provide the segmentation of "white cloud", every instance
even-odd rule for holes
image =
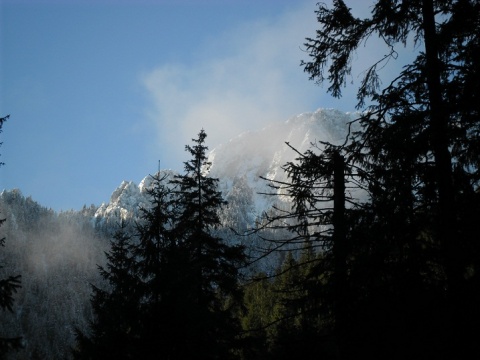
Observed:
[[[282,121],[297,113],[312,110],[311,104],[316,95],[315,86],[302,71],[299,65],[301,59],[307,57],[300,48],[306,36],[314,33],[316,23],[314,13],[316,3],[312,2],[294,12],[282,15],[272,21],[259,21],[247,24],[220,35],[205,45],[199,56],[201,60],[194,65],[188,64],[163,64],[144,76],[144,83],[153,99],[153,107],[150,111],[150,115],[158,125],[160,141],[168,142],[181,152],[184,147],[177,144],[190,143],[190,139],[195,137],[200,129],[204,128],[208,135],[207,142],[210,148],[226,141],[244,131],[260,128],[273,121]]]
[[[355,62],[352,75],[340,101],[334,99],[326,92],[328,85],[317,87],[299,65],[301,59],[307,60],[309,55],[301,50],[306,37],[314,37],[317,24],[314,12],[317,8],[315,0],[304,2],[302,7],[273,19],[248,23],[212,38],[195,56],[197,62],[162,64],[144,76],[144,83],[153,100],[149,114],[158,126],[160,147],[169,149],[168,158],[184,159],[184,147],[203,127],[208,135],[207,145],[212,148],[247,130],[259,129],[274,121],[282,121],[301,112],[313,111],[320,107],[335,107],[345,111],[354,111],[356,102],[355,94],[361,78],[361,73],[383,56],[387,50],[379,39],[370,38],[365,49],[361,47],[353,58]],[[369,16],[371,0],[365,0],[359,16]],[[397,64],[386,76],[398,73],[399,68]]]

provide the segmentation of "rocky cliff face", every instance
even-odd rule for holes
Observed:
[[[304,113],[291,118],[284,122],[273,124],[257,131],[246,132],[212,150],[209,154],[208,159],[212,164],[208,175],[220,179],[219,187],[229,204],[222,215],[222,219],[230,226],[238,225],[242,228],[253,224],[264,212],[269,210],[277,202],[288,202],[287,198],[267,196],[262,193],[271,192],[266,180],[262,179],[286,181],[286,176],[282,168],[287,162],[293,161],[299,155],[289,147],[286,142],[302,153],[311,148],[312,144],[321,141],[339,144],[344,142],[347,131],[347,123],[354,119],[354,114],[345,113],[332,109],[320,109],[312,113]],[[133,218],[137,216],[139,208],[149,203],[145,190],[151,182],[151,176],[146,176],[138,186],[132,182],[123,181],[117,189],[113,192],[109,203],[102,204],[95,213],[95,222],[100,223],[109,223],[123,219]],[[162,174],[170,178],[176,174],[169,170],[162,170]]]

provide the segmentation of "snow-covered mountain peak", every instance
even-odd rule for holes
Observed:
[[[138,216],[140,208],[148,206],[149,202],[147,191],[152,185],[153,179],[152,175],[148,175],[137,185],[132,181],[123,181],[113,192],[110,198],[110,202],[106,204],[104,203],[98,208],[94,215],[97,221],[108,222],[124,220]],[[174,177],[176,173],[171,170],[161,170],[160,175],[161,178],[165,177],[165,182]]]
[[[140,191],[142,194],[146,193],[147,189],[149,189],[152,185],[154,178],[152,175],[147,175],[140,183],[138,187]],[[174,171],[169,169],[170,170],[161,170],[159,176],[164,179],[164,180],[167,184],[169,180],[173,179],[175,175],[177,175],[178,174]]]
[[[266,180],[262,179],[285,181],[286,176],[282,168],[286,163],[294,161],[298,154],[287,146],[286,142],[302,153],[311,148],[312,144],[321,141],[339,144],[344,142],[349,122],[355,119],[355,114],[342,112],[335,109],[321,109],[314,112],[305,112],[280,123],[274,123],[260,130],[247,132],[212,150],[209,156],[209,160],[212,164],[209,175],[220,179],[220,187],[226,197],[230,192],[235,190],[239,179],[245,179],[247,185],[255,194],[253,198],[255,205],[256,211],[260,213],[272,206],[274,202],[283,199],[257,194],[271,191]],[[241,187],[247,186],[242,182]]]
[[[261,195],[272,191],[268,186],[268,181],[287,181],[285,173],[282,168],[286,163],[294,161],[298,154],[287,146],[285,141],[302,153],[311,148],[312,143],[321,141],[339,144],[344,142],[347,131],[348,123],[355,118],[355,114],[342,112],[334,109],[319,109],[314,112],[305,112],[282,122],[273,123],[259,130],[245,132],[212,150],[208,155],[208,161],[212,164],[209,170],[209,176],[220,179],[219,189],[230,203],[230,211],[239,211],[232,208],[241,204],[243,210],[251,213],[242,215],[246,219],[254,219],[279,202],[288,202],[287,198]],[[125,181],[113,192],[109,203],[101,205],[94,216],[98,219],[113,218],[117,220],[137,216],[139,207],[148,205],[148,196],[146,191],[151,185],[153,178],[147,175],[138,186],[134,183]],[[176,174],[170,170],[161,170],[161,176],[167,176],[166,182]]]
[[[145,203],[147,199],[145,197],[141,192],[138,186],[133,181],[123,181],[118,188],[114,190],[111,196],[109,203],[103,203],[96,211],[94,216],[97,220],[102,222],[106,221],[108,222],[112,221],[125,220],[137,214],[138,208],[141,204]]]
[[[114,190],[112,194],[110,199],[110,203],[121,204],[127,206],[132,200],[132,198],[137,198],[140,193],[138,186],[134,182],[130,181],[123,181],[118,188]]]
[[[212,164],[211,171],[215,172],[220,171],[228,173],[232,171],[238,173],[249,168],[270,163],[272,159],[281,160],[278,153],[284,153],[288,148],[284,142],[288,142],[300,152],[306,151],[312,143],[318,140],[339,143],[344,141],[347,130],[347,123],[355,118],[355,114],[342,112],[338,110],[321,108],[314,112],[308,112],[300,114],[280,123],[274,123],[260,130],[246,132],[211,151],[209,160]]]

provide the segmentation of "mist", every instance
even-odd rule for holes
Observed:
[[[151,120],[157,126],[159,145],[162,149],[169,148],[169,157],[180,165],[183,158],[183,147],[177,144],[188,144],[203,127],[208,135],[208,144],[213,148],[247,130],[257,130],[272,122],[282,121],[300,112],[312,110],[310,105],[316,96],[314,83],[309,84],[307,78],[302,72],[299,66],[301,58],[305,56],[300,47],[304,40],[305,34],[313,33],[315,28],[315,19],[311,6],[305,6],[294,11],[269,21],[259,21],[245,24],[211,39],[204,44],[198,54],[192,54],[192,58],[199,59],[191,64],[190,58],[180,63],[161,64],[143,75],[143,83],[150,99],[150,105],[147,111]]]
[[[2,320],[0,324],[0,335],[22,336],[24,341],[24,349],[9,354],[10,358],[41,358],[56,359],[67,355],[75,339],[75,328],[87,330],[88,322],[92,317],[90,302],[91,284],[102,285],[97,266],[105,263],[104,251],[108,249],[108,241],[95,233],[94,229],[88,222],[88,214],[91,209],[84,209],[84,214],[71,212],[58,214],[41,206],[30,198],[26,198],[17,190],[3,192],[0,197],[0,212],[7,220],[0,229],[0,237],[6,237],[5,246],[1,251],[0,261],[4,268],[0,269],[0,279],[12,275],[21,275],[21,288],[15,296],[14,313],[2,312]]]

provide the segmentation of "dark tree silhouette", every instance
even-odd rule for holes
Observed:
[[[90,324],[90,334],[85,334],[77,329],[77,343],[73,353],[75,359],[104,359],[108,358],[123,359],[136,359],[138,353],[140,328],[141,324],[140,309],[140,281],[135,271],[135,260],[132,254],[132,240],[126,229],[126,224],[123,222],[111,241],[111,250],[106,254],[107,260],[106,268],[99,266],[99,271],[106,284],[105,289],[92,284],[93,290],[91,301],[94,317]]]
[[[152,177],[151,185],[146,189],[149,196],[149,205],[141,209],[140,221],[135,226],[135,235],[130,235],[124,222],[111,243],[111,250],[107,255],[108,264],[106,268],[100,267],[100,273],[109,285],[108,289],[93,288],[92,304],[95,316],[91,326],[91,335],[87,336],[78,332],[78,348],[74,352],[77,358],[100,359],[112,357],[120,359],[153,358],[161,357],[172,358],[179,358],[177,353],[185,344],[185,333],[179,332],[185,325],[186,316],[189,312],[188,294],[185,290],[184,269],[188,269],[188,259],[175,234],[175,208],[172,202],[172,193],[167,184],[166,177],[158,173]]]
[[[190,320],[191,306],[189,287],[191,283],[188,270],[189,266],[189,259],[187,250],[179,239],[176,228],[178,213],[171,189],[166,176],[159,173],[152,177],[151,185],[146,190],[150,198],[150,206],[142,209],[141,222],[136,226],[138,241],[133,251],[137,260],[136,271],[141,279],[141,321],[140,346],[137,356],[143,358],[166,358],[173,359],[180,358],[184,348],[188,343],[187,339],[191,330],[187,325]]]
[[[377,1],[372,8],[372,17],[364,19],[354,18],[343,1],[335,1],[332,10],[320,4],[317,14],[320,28],[315,39],[307,39],[306,48],[312,61],[301,63],[312,79],[330,84],[329,91],[335,96],[341,96],[341,88],[351,70],[351,59],[355,50],[375,34],[384,40],[390,51],[386,56],[367,70],[358,90],[359,107],[363,107],[366,97],[375,103],[361,119],[364,129],[357,142],[357,153],[365,143],[379,157],[395,159],[402,163],[409,160],[414,172],[407,173],[413,183],[417,183],[417,177],[423,177],[420,192],[434,205],[435,233],[441,247],[443,265],[449,287],[454,294],[457,285],[461,283],[464,271],[460,252],[458,219],[453,167],[470,179],[470,186],[478,187],[479,175],[478,168],[479,162],[478,145],[479,115],[478,95],[475,91],[479,78],[478,61],[472,58],[472,54],[478,54],[480,46],[476,35],[480,27],[478,19],[480,4],[476,1],[463,0],[453,1],[436,0],[410,1]],[[377,70],[384,62],[396,57],[395,46],[407,44],[410,37],[423,46],[414,62],[405,66],[397,78],[385,89],[380,90]],[[384,150],[379,146],[391,142],[398,144],[399,139],[413,143],[407,154],[400,154],[395,147],[390,146]],[[405,160],[400,155],[407,155]]]
[[[218,179],[207,176],[211,164],[207,161],[207,148],[205,144],[206,133],[201,130],[193,146],[186,145],[186,151],[193,157],[185,163],[185,174],[176,176],[172,183],[175,187],[176,197],[175,201],[180,212],[176,226],[176,234],[183,247],[188,248],[189,264],[183,271],[189,275],[190,284],[186,285],[192,302],[189,309],[191,315],[188,325],[192,336],[187,339],[189,346],[183,346],[183,356],[194,357],[200,354],[206,358],[227,358],[234,357],[234,350],[238,347],[237,339],[240,329],[239,321],[236,316],[237,308],[241,299],[241,292],[238,283],[238,269],[244,261],[243,247],[228,244],[221,238],[215,235],[215,231],[220,225],[219,216],[220,206],[225,203],[217,187]]]
[[[478,319],[478,310],[462,305],[479,298],[478,278],[464,275],[475,266],[469,253],[478,253],[478,243],[473,232],[468,231],[469,216],[460,210],[459,203],[467,200],[470,211],[478,211],[479,161],[478,145],[480,125],[478,96],[479,58],[473,59],[472,54],[479,54],[480,44],[478,40],[480,3],[468,0],[376,1],[372,7],[371,16],[365,19],[355,18],[342,0],[336,0],[331,9],[321,3],[316,13],[320,27],[314,39],[308,38],[305,45],[312,61],[301,63],[312,80],[330,84],[328,91],[338,98],[352,67],[351,61],[356,49],[366,43],[372,35],[384,40],[390,52],[366,71],[358,89],[358,109],[363,108],[367,99],[373,104],[359,117],[360,131],[354,132],[343,147],[346,163],[360,167],[359,180],[369,197],[356,223],[350,224],[353,244],[350,255],[355,259],[349,272],[353,288],[359,289],[356,313],[368,315],[357,319],[357,331],[365,346],[374,335],[381,340],[370,346],[378,356],[408,355],[416,348],[427,356],[442,355],[461,357],[478,350],[475,337],[470,331],[465,319]],[[395,46],[405,46],[413,40],[421,49],[412,63],[405,65],[399,75],[386,87],[381,89],[377,69],[387,61],[395,59]],[[368,329],[361,321],[373,324]]]
[[[275,358],[286,356],[284,343],[288,337],[296,337],[300,352],[306,356],[320,353],[326,356],[340,356],[348,326],[348,304],[351,291],[348,285],[348,276],[352,253],[350,247],[351,240],[350,225],[359,210],[359,200],[355,200],[346,192],[359,187],[358,177],[361,170],[345,163],[342,147],[325,144],[301,154],[287,143],[299,155],[293,162],[289,162],[283,167],[287,174],[289,182],[272,182],[270,186],[275,189],[275,194],[281,193],[291,197],[293,204],[292,211],[278,212],[267,220],[266,228],[279,223],[288,229],[293,236],[282,239],[269,240],[277,244],[276,249],[284,247],[302,252],[297,261],[287,261],[279,274],[281,278],[291,271],[294,280],[285,283],[278,289],[290,297],[285,302],[286,310],[284,314],[286,322],[291,322],[293,316],[299,324],[275,341],[281,347],[272,349]],[[295,352],[294,348],[289,350],[291,354]],[[346,207],[347,201],[350,206]]]
[[[11,275],[6,278],[0,280],[0,306],[3,311],[8,311],[13,313],[14,295],[21,286],[20,282],[21,275]],[[13,349],[19,349],[22,344],[22,337],[8,337],[0,336],[0,358],[3,358],[7,352]],[[8,114],[6,117],[0,117],[0,134],[2,131],[3,123],[9,118]],[[0,246],[4,247],[5,238],[0,238]],[[0,227],[7,220],[5,219],[0,219]],[[0,161],[0,166],[3,165]],[[1,265],[0,269],[3,268]]]
[[[479,167],[480,103],[478,97],[480,43],[478,39],[480,2],[467,0],[375,1],[368,19],[355,18],[342,0],[335,0],[332,9],[321,3],[316,12],[320,27],[315,38],[308,38],[305,46],[311,61],[301,63],[312,80],[329,85],[328,92],[339,98],[352,68],[352,55],[374,35],[385,41],[389,52],[366,71],[358,89],[358,109],[364,109],[367,100],[371,103],[350,128],[349,134],[343,146],[324,144],[315,151],[309,151],[285,167],[290,179],[289,183],[275,185],[294,199],[293,211],[272,218],[270,224],[285,223],[294,235],[282,242],[289,245],[309,243],[319,254],[310,270],[301,278],[305,291],[296,308],[307,309],[305,304],[316,303],[316,313],[325,314],[329,320],[320,324],[317,340],[324,343],[323,349],[337,348],[330,356],[337,358],[350,358],[361,354],[375,358],[399,358],[412,356],[462,358],[470,354],[479,354],[478,335],[469,329],[480,320],[478,309],[472,304],[479,299],[478,255],[479,247],[471,217],[479,214]],[[396,78],[384,88],[380,88],[379,67],[396,57],[395,46],[407,46],[411,40],[420,48],[413,63],[405,65]],[[343,182],[347,187],[343,198],[339,198]],[[344,161],[343,170],[335,165],[341,157]],[[344,179],[339,181],[335,174],[344,172]],[[349,190],[348,185],[356,186],[357,192]],[[334,334],[334,342],[326,340]]]
[[[90,337],[78,332],[78,346],[74,351],[75,357],[91,359],[115,357],[120,359],[149,358],[185,359],[190,358],[225,359],[236,357],[240,327],[237,315],[241,293],[238,283],[238,269],[243,259],[243,247],[229,245],[213,233],[219,225],[218,212],[224,201],[216,189],[217,179],[210,178],[205,174],[208,170],[204,141],[206,135],[202,130],[194,147],[186,146],[194,159],[185,163],[186,174],[176,176],[173,180],[159,174],[154,176],[147,190],[150,204],[141,210],[141,220],[135,225],[136,233],[132,236],[121,230],[112,242],[112,250],[107,255],[107,268],[100,268],[101,274],[110,286],[104,290],[95,286],[92,301],[95,317],[92,323]]]

